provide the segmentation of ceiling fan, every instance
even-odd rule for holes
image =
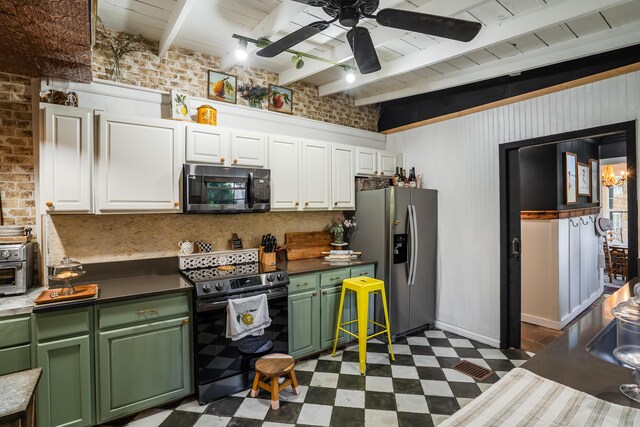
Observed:
[[[467,42],[473,39],[481,29],[480,23],[433,15],[396,9],[381,9],[374,15],[379,5],[379,0],[293,0],[313,7],[320,7],[333,19],[329,21],[316,21],[280,39],[258,51],[257,55],[263,57],[273,57],[283,52],[297,44],[329,28],[330,24],[339,21],[341,25],[351,28],[347,33],[348,41],[361,74],[369,74],[380,70],[381,66],[372,40],[367,28],[357,26],[360,20],[364,18],[375,19],[379,25]]]

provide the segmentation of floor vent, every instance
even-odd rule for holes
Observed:
[[[451,366],[451,368],[457,371],[467,375],[473,378],[478,381],[482,381],[490,377],[494,372],[481,366],[465,360],[462,360]]]

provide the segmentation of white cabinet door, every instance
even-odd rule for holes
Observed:
[[[266,137],[262,134],[237,131],[231,131],[231,164],[241,166],[264,167],[266,164]]]
[[[581,266],[580,241],[580,218],[576,217],[569,218],[569,300],[570,314],[581,305],[580,297]]]
[[[357,160],[357,167],[356,167],[358,175],[377,175],[378,172],[377,163],[378,165],[377,150],[358,147],[356,152]]]
[[[331,170],[332,190],[331,207],[334,209],[355,209],[355,185],[354,178],[355,174],[354,167],[354,148],[346,145],[332,144],[331,151]]]
[[[222,165],[229,164],[229,132],[227,129],[215,126],[205,125],[201,124],[189,123],[186,129],[186,160],[189,162],[208,163]]]
[[[60,212],[67,212],[89,213],[93,212],[93,147],[94,143],[93,122],[93,110],[88,109],[53,105],[46,105],[44,109],[44,137],[40,144],[40,201],[42,211],[51,213]]]
[[[271,170],[271,209],[279,209],[298,210],[300,203],[300,142],[294,138],[271,136],[269,139],[269,163]]]
[[[397,153],[384,151],[378,151],[378,166],[377,168],[379,175],[384,176],[391,177],[395,174],[398,164],[398,160]]]
[[[149,118],[135,118],[105,114],[100,114],[100,120],[98,184],[98,208],[100,212],[124,212],[135,211],[158,212],[180,212],[180,176],[184,159],[184,124],[174,121]]]
[[[302,168],[301,172],[303,209],[325,209],[329,207],[330,191],[330,149],[327,143],[319,141],[303,140],[302,147]]]

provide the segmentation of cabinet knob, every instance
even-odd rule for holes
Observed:
[[[178,202],[174,202],[174,206],[176,207],[180,206],[180,203]]]
[[[51,207],[53,206],[53,202],[49,201],[46,201],[45,204],[47,207]]]
[[[378,171],[374,171],[374,174],[377,175]]]
[[[220,163],[223,164],[225,163],[225,158],[223,157],[220,158]]]
[[[237,159],[233,159],[233,163],[234,165],[238,163],[238,160]]]
[[[382,176],[384,176],[384,172],[383,171],[379,174]]]
[[[295,205],[296,207],[299,206],[299,202],[295,202]]]
[[[338,202],[334,202],[334,206],[338,206]]]
[[[312,296],[314,297],[317,296],[317,292],[313,292]]]
[[[327,290],[323,291],[323,295],[327,295],[327,291],[325,291]]]
[[[308,206],[309,204],[309,202],[305,202],[304,206]]]

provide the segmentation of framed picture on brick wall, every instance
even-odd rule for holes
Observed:
[[[208,99],[236,104],[237,99],[237,78],[235,76],[218,71],[208,70],[208,86],[207,95]]]
[[[282,87],[273,85],[270,85],[269,88],[268,109],[271,111],[281,112],[287,114],[292,114],[293,102],[293,90]]]

